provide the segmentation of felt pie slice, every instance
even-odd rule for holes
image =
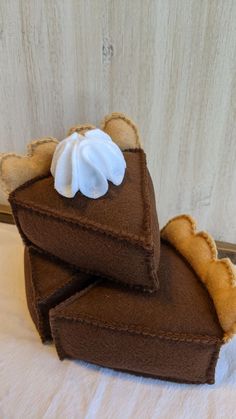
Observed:
[[[213,302],[208,292],[188,263],[170,244],[162,243],[159,275],[161,284],[160,290],[156,293],[148,294],[129,290],[107,281],[102,281],[73,296],[50,311],[50,320],[53,336],[60,359],[68,358],[79,359],[112,368],[174,381],[193,383],[214,383],[215,368],[220,348],[223,343],[224,332],[219,322]]]
[[[160,238],[153,186],[147,167],[145,152],[141,149],[123,151],[127,166],[125,177],[122,183],[119,187],[110,184],[107,194],[96,200],[89,199],[79,192],[71,200],[62,196],[54,189],[54,180],[52,176],[46,176],[30,180],[11,193],[9,199],[17,225],[25,243],[34,245],[70,264],[86,272],[108,278],[134,286],[139,286],[148,290],[155,290],[158,286],[158,272],[160,245]]]

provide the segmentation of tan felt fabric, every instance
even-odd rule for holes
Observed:
[[[101,129],[106,132],[119,147],[123,150],[137,148],[141,148],[141,143],[139,133],[137,127],[132,120],[128,118],[125,114],[115,112],[106,116],[101,123]]]
[[[58,142],[55,138],[47,137],[31,142],[28,146],[27,155],[24,156],[12,153],[6,153],[0,154],[0,185],[2,189],[7,195],[18,187],[36,176],[46,175],[50,169],[52,157],[56,146]]]
[[[77,125],[75,126],[70,128],[67,135],[69,136],[75,132],[76,132],[82,135],[89,130],[91,130],[97,128],[93,125],[89,124],[85,124],[81,125]]]
[[[7,195],[18,187],[34,177],[45,175],[49,172],[52,158],[56,146],[59,140],[49,137],[31,142],[28,146],[28,150],[27,155],[24,156],[12,153],[0,153],[0,186]],[[129,149],[141,148],[138,130],[134,123],[127,117],[123,114],[119,113],[112,113],[104,118],[102,125],[102,129],[110,135],[114,142],[118,144],[122,150]],[[83,134],[89,130],[96,128],[96,127],[90,124],[84,124],[71,127],[68,133],[70,136],[74,131]]]
[[[216,244],[211,236],[205,232],[197,232],[195,220],[191,216],[185,215],[181,215],[170,220],[161,232],[161,237],[173,245],[186,259],[190,264],[207,288],[214,302],[220,323],[225,333],[224,340],[227,341],[236,333],[236,267],[229,258],[218,259]]]

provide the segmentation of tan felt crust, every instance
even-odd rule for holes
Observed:
[[[82,125],[77,125],[70,128],[67,135],[69,136],[73,134],[74,132],[78,132],[77,133],[82,135],[89,130],[91,130],[97,128],[93,125],[89,124],[84,124]]]
[[[106,132],[119,147],[123,150],[130,149],[141,148],[141,144],[139,132],[137,127],[133,121],[124,114],[116,112],[113,112],[105,117],[101,123],[101,129]]]
[[[7,196],[18,187],[33,178],[49,173],[53,154],[58,143],[57,139],[50,137],[43,138],[33,141],[28,145],[27,155],[24,156],[13,153],[0,153],[0,186]],[[103,128],[122,149],[133,149],[141,147],[137,126],[124,114],[117,113],[113,113],[107,116],[106,116],[102,124]],[[77,132],[83,134],[87,131],[95,128],[95,126],[88,124],[84,124],[71,127],[68,133],[70,136],[73,132]]]
[[[27,147],[27,155],[24,156],[12,153],[4,153],[0,154],[0,185],[2,189],[7,195],[18,187],[34,177],[49,173],[52,157],[56,146],[58,142],[55,138],[48,137],[32,141]]]
[[[196,232],[196,221],[190,215],[180,215],[170,220],[161,231],[161,237],[173,245],[187,260],[205,285],[213,300],[221,326],[225,332],[224,340],[227,341],[235,335],[236,331],[236,267],[229,258],[219,259],[215,242],[211,236],[205,232]]]

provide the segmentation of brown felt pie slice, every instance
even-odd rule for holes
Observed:
[[[123,151],[127,166],[124,182],[118,187],[111,184],[106,195],[96,200],[91,200],[78,192],[74,198],[68,199],[58,194],[54,187],[54,180],[52,176],[48,176],[31,180],[11,193],[10,200],[16,222],[26,244],[31,243],[66,262],[78,267],[84,271],[109,278],[118,281],[122,281],[134,286],[139,286],[151,290],[158,288],[158,278],[157,273],[159,261],[159,230],[155,204],[155,197],[151,179],[146,164],[146,159],[144,151],[140,149]]]
[[[120,281],[134,287],[140,287],[145,290],[152,291],[158,289],[158,271],[160,251],[160,237],[153,186],[147,167],[145,154],[141,147],[137,128],[133,122],[123,114],[114,113],[105,117],[101,127],[123,151],[127,166],[124,179],[119,187],[109,183],[108,193],[98,199],[89,199],[79,192],[72,198],[66,198],[58,193],[54,188],[54,179],[49,174],[50,162],[57,143],[55,139],[39,140],[30,145],[27,157],[18,156],[16,165],[16,157],[11,154],[3,155],[0,159],[0,181],[4,182],[5,190],[10,192],[9,199],[18,229],[26,245],[33,245],[88,273],[109,278],[115,281]],[[88,124],[72,127],[69,133],[77,132],[82,135],[94,127]],[[34,174],[43,175],[34,178]],[[46,164],[44,157],[45,152]],[[18,188],[14,189],[17,184]]]
[[[161,284],[160,290],[156,293],[150,294],[129,290],[107,281],[102,281],[74,296],[50,311],[50,318],[52,333],[60,359],[67,358],[80,359],[107,367],[181,382],[202,383],[213,383],[215,368],[220,348],[223,343],[224,332],[219,322],[213,302],[208,292],[190,266],[176,250],[168,244],[162,243],[160,267],[159,273]]]
[[[48,256],[31,246],[32,247],[25,247],[24,268],[25,266],[25,286],[27,302],[30,314],[35,325],[43,342],[51,339],[51,333],[49,321],[49,310],[75,293],[86,287],[90,283],[92,282],[92,278],[89,276],[80,272],[65,264]]]

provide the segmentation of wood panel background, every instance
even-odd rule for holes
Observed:
[[[80,122],[98,123],[105,114],[112,111],[126,112],[139,124],[156,192],[159,216],[161,226],[171,216],[184,212],[193,214],[199,221],[199,226],[207,229],[218,239],[236,242],[236,1],[232,0],[144,0],[0,0],[0,150],[23,152],[29,139],[49,135],[62,139],[70,126]]]

